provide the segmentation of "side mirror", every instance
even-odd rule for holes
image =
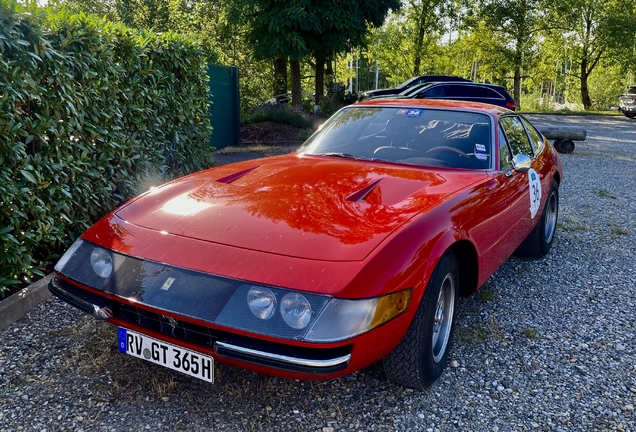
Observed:
[[[516,172],[523,173],[528,172],[531,167],[531,158],[523,154],[515,155],[512,161],[513,168]]]

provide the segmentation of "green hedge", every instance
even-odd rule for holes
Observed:
[[[32,9],[27,13],[5,0],[1,0],[0,13],[0,194],[0,298],[10,285],[25,281],[37,273],[87,227],[110,210],[154,183],[208,167],[210,129],[207,104],[208,88],[204,50],[193,40],[171,33],[159,35],[130,29],[92,17]]]

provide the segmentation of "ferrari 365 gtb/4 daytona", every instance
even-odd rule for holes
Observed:
[[[120,351],[205,380],[213,382],[216,361],[268,374],[291,378],[324,379],[347,375],[382,359],[388,379],[416,389],[432,384],[444,371],[451,343],[459,297],[473,294],[512,253],[539,258],[549,251],[556,233],[562,165],[557,152],[525,118],[504,108],[471,102],[396,99],[361,102],[338,111],[293,154],[225,165],[180,178],[146,192],[104,217],[81,236],[59,261],[49,288],[55,295],[90,314],[118,326]]]

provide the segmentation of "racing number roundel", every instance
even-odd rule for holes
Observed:
[[[537,213],[539,208],[542,195],[541,185],[539,177],[536,171],[531,168],[528,172],[528,177],[530,189],[530,212],[531,218],[535,217]]]

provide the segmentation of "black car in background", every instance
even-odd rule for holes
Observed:
[[[504,87],[492,84],[468,82],[435,82],[420,85],[404,91],[397,95],[389,96],[390,98],[425,99],[443,99],[469,101],[486,103],[503,107],[512,110],[516,110],[516,104],[513,98],[509,94]]]
[[[622,112],[626,116],[630,118],[636,117],[636,86],[630,86],[620,97],[618,110]]]
[[[365,100],[374,97],[398,94],[406,90],[423,83],[443,81],[446,82],[471,82],[471,81],[460,77],[439,75],[425,75],[421,76],[417,76],[409,79],[394,88],[388,89],[380,89],[367,91],[360,94],[359,100]]]

